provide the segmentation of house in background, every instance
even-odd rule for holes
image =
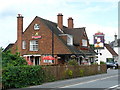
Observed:
[[[23,32],[23,16],[20,14],[18,14],[17,21],[17,41],[13,44],[9,44],[4,51],[10,49],[13,54],[17,52],[19,52],[21,56],[23,56],[29,64],[34,65],[46,65],[59,64],[63,64],[69,60],[74,56],[80,65],[81,64],[85,62],[83,61],[89,62],[93,62],[96,54],[93,49],[90,48],[89,42],[85,29],[85,27],[79,28],[74,28],[74,25],[72,17],[68,18],[68,27],[64,26],[63,23],[63,16],[60,12],[57,16],[57,23],[41,18],[37,16],[34,19],[27,28]],[[47,56],[51,56],[49,58],[49,60],[44,58]],[[52,59],[50,59],[51,57],[52,55]]]
[[[114,41],[111,42],[110,45],[118,54],[119,56],[118,55],[118,60],[117,61],[120,66],[120,39],[118,39],[116,34],[113,36],[115,37]]]
[[[98,55],[98,62],[100,65],[100,61],[106,62],[110,60],[117,61],[118,61],[118,56],[119,56],[113,48],[108,44],[104,44],[104,49],[98,49],[94,50],[98,53],[97,57]]]

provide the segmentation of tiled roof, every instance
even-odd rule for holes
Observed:
[[[66,28],[65,30],[64,28],[64,32],[73,36],[73,39],[74,43],[73,41],[74,45],[79,45],[80,44],[80,40],[82,37],[85,31],[85,28],[76,28],[70,29]]]
[[[59,37],[59,34],[64,34],[66,33],[62,33],[57,27],[57,23],[52,22],[48,20],[46,20],[42,18],[39,17],[39,18],[50,30],[54,32],[54,35],[55,33],[57,37],[58,35],[58,37],[64,44],[72,53],[77,54],[84,54],[82,53],[75,48],[75,46],[70,46],[66,45],[64,40]],[[66,28],[64,25],[64,30]]]
[[[82,37],[85,31],[85,28],[77,28],[69,29],[65,26],[63,26],[63,30],[62,31],[64,32],[61,32],[57,26],[57,23],[55,23],[51,21],[41,18],[37,16],[35,17],[41,19],[39,20],[43,22],[43,24],[45,24],[55,35],[56,33],[56,35],[68,49],[74,54],[82,54],[80,55],[87,54],[95,54],[94,50],[90,50],[92,49],[88,50],[88,52],[85,52],[81,50],[76,49],[76,47],[74,45],[79,45],[80,40]],[[73,41],[74,44],[73,46],[68,46],[65,41],[61,38],[58,36],[61,34],[70,34],[74,37],[73,38],[74,43]],[[5,51],[12,47],[14,44],[9,44],[4,51]],[[27,29],[23,32],[24,35],[24,33]]]
[[[118,55],[109,44],[105,44],[105,46],[110,53],[114,56],[118,56]]]
[[[115,46],[116,47],[120,47],[120,39],[117,39],[117,46]],[[115,41],[112,41],[110,44],[111,47],[114,47],[114,46]]]
[[[75,46],[74,46],[75,45],[79,45],[80,41],[80,40],[82,37],[85,31],[85,28],[77,28],[69,29],[65,26],[63,26],[63,32],[60,31],[57,27],[57,23],[55,23],[53,22],[39,17],[40,20],[52,31],[57,35],[55,36],[58,36],[58,37],[71,52],[75,54],[84,54],[86,53],[80,50],[77,50]],[[65,41],[59,37],[59,35],[60,34],[69,34],[73,36],[73,39],[74,43],[73,41],[74,44],[73,46],[69,46],[64,43],[66,42]],[[89,52],[89,54],[94,54],[96,53],[92,51],[94,50],[88,50]]]
[[[15,44],[13,43],[11,43],[2,51],[5,52],[11,48],[13,48],[11,47]]]

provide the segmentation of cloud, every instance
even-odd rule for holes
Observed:
[[[64,25],[68,26],[67,25],[67,21],[68,17],[73,17],[74,21],[75,27],[86,27],[87,32],[88,36],[91,40],[89,41],[92,41],[92,35],[98,31],[99,30],[107,35],[106,36],[106,38],[114,35],[114,30],[117,34],[116,29],[117,31],[116,27],[112,27],[114,24],[110,26],[103,26],[103,23],[109,23],[107,22],[111,23],[109,19],[108,21],[106,17],[102,24],[99,18],[100,17],[96,17],[100,14],[103,20],[107,12],[108,13],[110,14],[110,13],[114,16],[112,12],[112,10],[116,10],[117,8],[117,2],[120,0],[0,0],[1,5],[0,6],[0,18],[1,16],[0,22],[0,26],[1,24],[0,30],[4,29],[4,31],[1,31],[1,38],[5,36],[5,35],[2,34],[5,33],[7,37],[4,40],[0,39],[0,45],[4,46],[5,45],[6,47],[6,42],[14,42],[16,39],[16,17],[18,13],[19,13],[23,14],[24,18],[24,29],[27,27],[34,18],[35,16],[39,16],[48,20],[56,22],[57,20],[57,16],[55,16],[59,13],[63,13],[64,17]],[[112,21],[113,23],[115,19],[114,19],[113,17]],[[108,33],[108,29],[109,30],[109,34],[107,34],[105,33]],[[107,16],[110,18],[112,18],[112,17]],[[10,32],[11,33],[6,33],[6,32]],[[105,5],[102,4],[105,3]],[[103,14],[103,15],[101,14],[102,12]],[[99,24],[97,23],[100,22]],[[95,3],[96,2],[98,3]],[[102,3],[99,3],[100,2]],[[96,21],[98,22],[95,22]]]
[[[93,43],[93,35],[99,31],[104,33],[105,35],[105,43],[108,43],[109,41],[113,41],[114,39],[115,32],[118,36],[118,28],[117,27],[105,26],[100,25],[96,24],[87,24],[85,25],[86,27],[86,31],[88,35],[89,40],[90,38],[90,43]]]
[[[10,9],[6,9],[8,10],[5,10],[0,13],[0,17],[3,19],[8,17],[12,17],[16,15],[17,11]]]

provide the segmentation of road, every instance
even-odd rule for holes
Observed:
[[[114,90],[118,90],[116,89],[120,90],[119,83],[120,85],[119,79],[120,81],[119,74],[120,76],[120,71],[111,69],[109,69],[106,74],[102,74],[90,76],[77,78],[67,80],[63,80],[47,83],[41,85],[28,87],[31,88],[39,88],[43,89],[47,88],[45,89],[49,88],[53,89],[57,89],[61,90],[59,89],[63,88],[61,89],[66,88],[80,88],[78,89],[83,88],[81,89],[86,88],[91,88],[96,90],[96,88],[102,90],[100,89],[105,90],[109,90],[109,89],[111,90],[111,88],[113,88],[112,90],[114,89]]]

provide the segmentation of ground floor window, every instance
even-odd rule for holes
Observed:
[[[23,57],[25,58],[29,66],[30,65],[40,65],[41,60],[41,56],[39,55],[24,55]]]
[[[106,58],[106,62],[114,62],[114,58]]]
[[[44,63],[54,63],[54,60],[44,60]]]

